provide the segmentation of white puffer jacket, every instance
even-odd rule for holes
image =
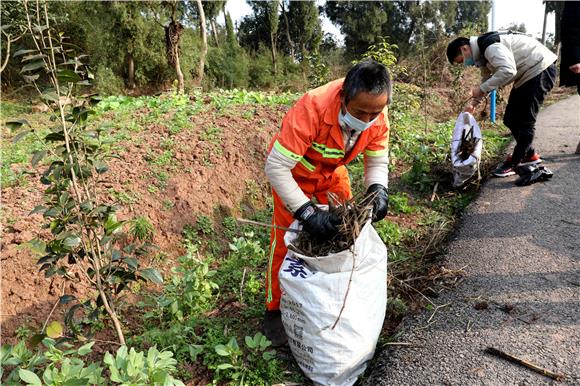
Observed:
[[[477,36],[470,38],[470,45],[475,63],[481,69],[482,79],[481,90],[485,93],[514,82],[514,87],[517,88],[543,71],[556,61],[557,56],[534,38],[521,34],[500,34],[500,42],[489,45],[482,58],[477,41]]]

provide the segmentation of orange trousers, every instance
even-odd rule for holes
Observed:
[[[284,240],[285,231],[272,227],[270,239],[270,244],[269,259],[266,278],[266,305],[268,310],[272,311],[280,309],[280,301],[281,293],[278,275],[287,251]],[[331,178],[323,180],[299,182],[299,186],[309,198],[315,197],[319,204],[328,204],[327,192],[331,192],[337,195],[338,199],[342,201],[346,201],[352,197],[348,173],[345,167],[343,166],[337,168]],[[285,205],[274,190],[272,191],[274,202],[272,224],[281,227],[289,227],[294,220],[293,213],[287,210]]]

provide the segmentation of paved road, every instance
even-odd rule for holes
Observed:
[[[467,265],[464,281],[455,289],[433,300],[438,305],[450,304],[439,309],[428,324],[433,311],[425,311],[406,320],[399,341],[413,343],[416,347],[390,347],[379,355],[371,375],[365,384],[369,386],[386,385],[580,385],[580,155],[574,155],[580,136],[580,97],[576,95],[546,108],[540,113],[537,125],[536,147],[555,174],[551,181],[520,188],[513,184],[517,176],[487,181],[479,197],[468,210],[446,256],[446,266],[457,269]],[[490,345],[557,373],[567,374],[566,381],[559,382],[500,359],[485,354],[483,350]],[[478,310],[474,305],[486,301],[489,308]]]

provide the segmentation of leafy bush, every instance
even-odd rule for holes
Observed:
[[[400,245],[404,235],[401,229],[398,224],[392,222],[386,221],[382,221],[375,224],[377,232],[385,244],[389,247],[396,246]]]
[[[213,221],[209,217],[204,215],[201,215],[197,218],[196,223],[196,228],[201,234],[206,235],[210,235],[214,233]]]
[[[107,352],[104,357],[103,362],[108,366],[111,381],[125,385],[129,384],[148,385],[185,386],[183,382],[172,377],[170,374],[176,370],[175,366],[177,362],[173,357],[173,353],[167,351],[159,352],[156,347],[149,348],[146,358],[143,352],[138,352],[132,347],[129,351],[127,346],[121,346],[118,350],[115,357]]]
[[[201,259],[195,246],[189,245],[187,254],[178,259],[179,266],[172,268],[172,274],[171,278],[165,287],[163,294],[155,298],[155,302],[158,306],[147,316],[151,317],[164,318],[169,322],[173,320],[183,321],[187,317],[196,315],[207,310],[211,307],[215,291],[219,289],[218,285],[210,279],[215,275],[216,271],[210,271],[208,262]]]
[[[268,89],[273,87],[275,78],[272,72],[272,62],[269,50],[262,46],[259,51],[251,58],[249,68],[249,83],[250,87],[258,89]]]
[[[211,87],[228,88],[228,89],[248,87],[249,73],[248,74],[249,63],[249,59],[245,51],[235,44],[228,44],[225,47],[219,48],[210,47],[208,51],[206,70],[206,79],[211,85]]]
[[[24,384],[37,386],[44,385],[100,385],[107,384],[107,380],[117,384],[154,385],[180,386],[185,384],[173,378],[171,374],[176,371],[175,367],[176,363],[172,353],[168,351],[159,352],[155,346],[148,349],[147,356],[131,347],[130,351],[126,346],[121,346],[114,356],[107,352],[104,357],[103,362],[107,366],[110,375],[106,381],[102,374],[103,368],[100,363],[92,363],[86,364],[81,358],[91,353],[94,342],[87,343],[78,348],[73,348],[71,344],[65,342],[59,344],[51,338],[45,338],[42,342],[42,347],[36,352],[27,349],[22,340],[14,346],[6,345],[2,346],[0,358],[2,365],[0,372],[0,377],[8,385]],[[12,369],[8,376],[2,373],[8,369]]]
[[[250,301],[251,305],[258,301],[261,310],[263,299],[258,295],[261,291],[261,277],[264,272],[266,261],[266,252],[261,243],[253,232],[247,232],[241,237],[234,237],[233,242],[229,244],[230,253],[227,260],[222,263],[218,270],[219,274],[216,276],[221,290],[226,293],[233,292],[238,296],[240,302],[246,302]],[[248,293],[252,296],[244,296],[244,292]],[[243,283],[243,288],[239,285]]]
[[[315,52],[305,57],[308,62],[309,70],[308,78],[310,87],[318,87],[323,85],[329,81],[328,77],[329,73],[329,69],[327,65],[323,62],[321,56],[318,52]]]
[[[204,346],[202,343],[202,338],[198,336],[195,331],[197,327],[197,321],[192,321],[185,320],[182,322],[176,321],[167,326],[159,327],[153,327],[149,326],[140,334],[130,338],[131,344],[146,347],[152,345],[165,348],[173,352],[177,361],[182,362],[194,362],[198,359],[198,355],[204,351]]]
[[[361,61],[367,58],[371,58],[387,67],[391,73],[394,80],[401,75],[405,75],[407,71],[405,67],[397,65],[398,60],[395,54],[399,47],[395,44],[389,44],[386,37],[379,37],[377,43],[370,45],[365,53],[361,57]]]
[[[147,217],[143,216],[138,216],[131,221],[130,234],[136,239],[143,241],[148,240],[152,240],[154,235],[155,230],[153,226]]]
[[[106,66],[101,64],[102,65],[97,66],[95,73],[95,91],[102,95],[118,95],[123,93],[124,84],[123,80],[116,75],[113,70]]]
[[[248,336],[245,337],[245,347],[243,351],[239,346],[235,337],[232,337],[227,344],[220,344],[215,347],[215,352],[219,356],[218,363],[210,365],[209,367],[216,370],[216,374],[214,378],[214,383],[225,380],[234,381],[231,383],[241,386],[246,386],[270,385],[277,381],[280,374],[279,364],[275,357],[275,350],[268,350],[272,343],[259,332],[252,337]]]
[[[395,214],[400,214],[402,213],[407,214],[413,212],[413,207],[409,205],[408,194],[401,192],[397,192],[389,195],[389,212]]]
[[[398,82],[393,82],[393,90],[392,103],[389,107],[390,117],[388,118],[392,119],[394,124],[398,124],[400,120],[405,118],[410,115],[415,115],[419,118],[423,118],[420,116],[421,96],[422,90],[420,87],[410,84]],[[416,128],[421,127],[418,124]]]
[[[230,216],[226,216],[222,221],[222,225],[224,230],[224,236],[228,239],[230,239],[234,237],[236,233],[237,226],[237,222],[235,218]]]

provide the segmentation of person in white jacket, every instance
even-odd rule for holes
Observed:
[[[535,39],[524,34],[509,31],[501,32],[493,31],[482,35],[469,38],[459,37],[450,42],[447,47],[447,58],[451,64],[462,64],[466,66],[476,66],[481,69],[482,83],[471,90],[472,101],[466,106],[465,111],[472,113],[475,108],[487,94],[496,89],[512,83],[513,87],[505,111],[503,121],[510,130],[516,142],[513,152],[506,160],[493,171],[494,176],[503,177],[515,174],[514,168],[521,164],[532,164],[541,162],[541,158],[532,146],[537,115],[546,95],[554,87],[556,76],[556,55]]]

